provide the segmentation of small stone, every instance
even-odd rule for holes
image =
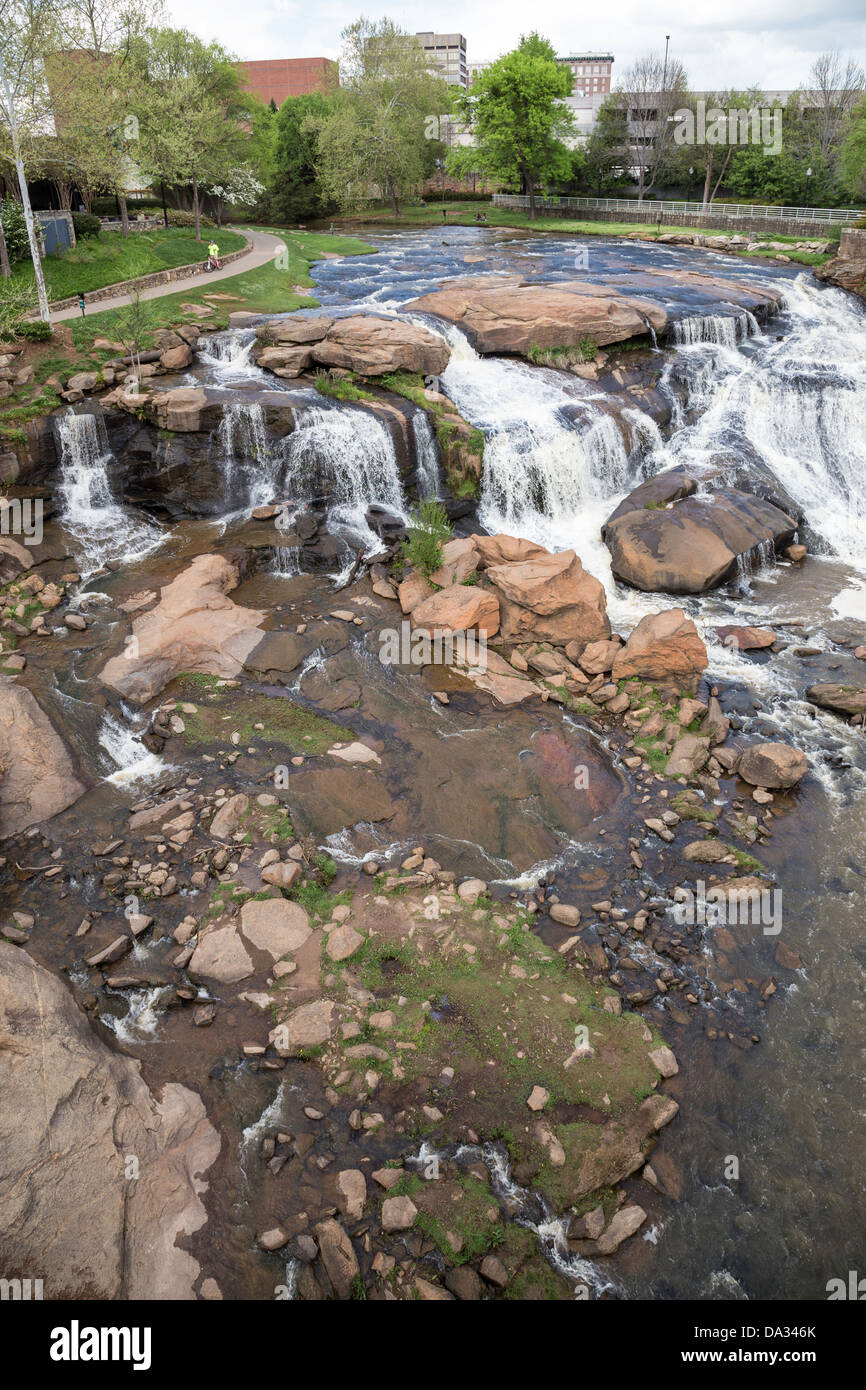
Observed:
[[[418,1209],[408,1196],[401,1195],[388,1198],[384,1201],[382,1208],[382,1227],[384,1231],[391,1232],[409,1229],[413,1224],[418,1213]]]

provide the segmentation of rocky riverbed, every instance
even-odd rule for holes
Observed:
[[[799,1184],[832,1170],[832,1233],[793,1275],[779,1275],[773,1213],[746,1196],[735,1218],[745,1256],[730,1245],[721,1188],[738,1204],[767,1140],[756,1108],[778,1126],[783,1094],[805,1100],[816,1046],[822,1078],[839,1067],[856,1007],[856,946],[866,653],[855,509],[863,475],[821,409],[850,414],[855,351],[828,377],[819,334],[863,333],[863,315],[841,291],[809,289],[791,268],[723,262],[711,253],[603,242],[577,278],[572,240],[451,230],[384,237],[377,256],[322,265],[317,310],[165,342],[146,377],[77,383],[70,413],[32,430],[4,511],[38,496],[46,519],[38,547],[5,526],[0,757],[4,1121],[0,1213],[6,1265],[25,1272],[42,1250],[47,1296],[324,1299],[816,1296],[850,1214],[848,1150],[832,1156],[855,1093],[843,1080],[799,1167]],[[413,499],[440,495],[455,531],[430,577],[407,567],[402,547]],[[782,1241],[802,1218],[788,1159],[778,1158]],[[842,970],[831,969],[814,913],[822,879]],[[791,387],[801,416],[797,437],[777,400]],[[770,1040],[785,1086],[759,1062]]]

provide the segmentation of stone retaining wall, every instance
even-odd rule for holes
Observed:
[[[200,261],[187,265],[171,268],[103,287],[85,294],[85,304],[88,305],[128,293],[135,289],[144,289],[153,286],[192,278],[197,275],[203,275],[202,266],[206,257]],[[220,257],[223,266],[234,262],[248,255],[253,248],[253,240],[248,238],[245,247]],[[78,306],[78,295],[55,302],[50,305],[51,313]]]
[[[846,229],[841,233],[839,254],[841,259],[854,260],[866,259],[866,229]]]

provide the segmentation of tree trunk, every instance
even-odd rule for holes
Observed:
[[[11,268],[8,254],[8,250],[2,225],[2,221],[0,221],[0,275],[5,279],[11,278]]]
[[[122,235],[127,238],[130,234],[130,228],[127,203],[125,195],[118,192],[117,196],[121,217],[121,225]]]
[[[201,241],[200,212],[199,196],[197,179],[194,176],[193,183],[193,207],[195,222],[195,240]]]
[[[524,167],[521,171],[521,175],[529,200],[529,212],[530,220],[535,220],[536,216],[536,209],[534,181]]]

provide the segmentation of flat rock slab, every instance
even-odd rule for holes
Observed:
[[[0,942],[0,1167],[0,1227],[3,1231],[4,1275],[30,1272],[44,1279],[46,1299],[193,1300],[201,1266],[189,1251],[189,1237],[203,1228],[208,1218],[202,1198],[209,1185],[206,1176],[222,1145],[199,1096],[183,1085],[167,1082],[158,1100],[142,1079],[139,1062],[106,1047],[76,1004],[65,982],[36,964],[22,949]],[[131,1153],[140,1159],[140,1179],[130,1184],[125,1173],[125,1157]]]
[[[267,953],[275,960],[292,951],[299,949],[312,934],[307,913],[300,904],[280,898],[270,898],[246,902],[241,910],[241,930],[245,938],[256,948]]]

